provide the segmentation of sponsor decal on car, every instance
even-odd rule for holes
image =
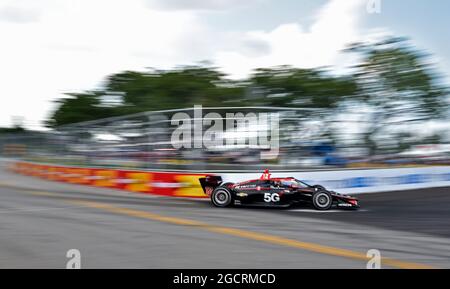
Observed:
[[[241,197],[246,197],[249,195],[246,193],[239,193],[237,194],[236,195],[236,196]]]

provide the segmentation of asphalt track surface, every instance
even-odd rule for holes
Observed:
[[[289,268],[366,268],[368,249],[380,250],[383,259],[382,268],[450,268],[450,188],[359,195],[363,208],[359,211],[341,211],[319,212],[306,208],[296,208],[284,210],[244,208],[215,209],[205,200],[176,199],[46,181],[9,172],[5,168],[5,163],[0,162],[0,268],[65,268],[68,260],[66,254],[69,249],[78,249],[81,253],[81,268]]]

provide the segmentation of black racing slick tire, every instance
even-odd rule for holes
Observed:
[[[222,187],[228,188],[233,185],[235,184],[233,183],[228,182],[230,183],[226,183],[219,185]]]
[[[318,190],[312,197],[312,202],[315,209],[318,210],[323,211],[328,210],[332,207],[333,203],[332,195],[328,192],[323,190]]]
[[[232,206],[233,202],[233,198],[231,193],[230,190],[225,187],[220,187],[216,188],[211,195],[211,199],[212,203],[215,207],[224,208]]]
[[[326,190],[325,187],[324,187],[320,185],[314,185],[313,188],[315,188],[317,191],[322,190]]]

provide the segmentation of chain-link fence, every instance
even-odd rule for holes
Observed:
[[[262,168],[279,169],[306,169],[339,167],[370,166],[369,163],[386,164],[394,160],[401,163],[412,163],[412,159],[397,155],[369,156],[365,145],[357,142],[361,137],[353,126],[352,118],[348,117],[344,120],[335,119],[331,122],[325,122],[320,118],[318,110],[310,109],[247,107],[243,108],[194,108],[150,112],[67,125],[51,131],[4,135],[0,137],[1,155],[39,162],[76,165],[143,168],[155,170],[223,171],[230,170],[258,170]],[[203,137],[213,131],[213,145],[205,146]],[[261,145],[261,136],[269,141]],[[179,134],[180,126],[184,126],[184,130]],[[274,119],[276,115],[276,125],[272,126]]]

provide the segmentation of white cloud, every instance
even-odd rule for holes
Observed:
[[[35,11],[27,16],[16,16],[0,22],[0,33],[2,40],[0,47],[0,126],[11,124],[11,116],[24,116],[27,123],[36,125],[47,117],[52,108],[51,101],[63,96],[64,92],[85,90],[94,88],[109,74],[128,69],[142,70],[146,67],[168,68],[201,60],[211,60],[235,77],[243,77],[254,68],[286,64],[304,67],[331,65],[338,59],[339,52],[345,44],[359,38],[358,11],[363,1],[355,0],[331,0],[317,13],[313,26],[306,28],[296,23],[283,24],[270,31],[217,31],[201,18],[204,14],[195,10],[230,8],[239,1],[166,1],[159,0],[160,4],[169,5],[172,9],[149,9],[149,0],[39,0],[15,0],[0,3],[0,11],[29,11]]]
[[[154,11],[147,9],[141,1],[103,0],[64,1],[54,0],[45,0],[45,10],[38,22],[28,23],[0,22],[0,33],[2,40],[0,47],[0,100],[0,126],[11,124],[11,117],[20,115],[25,117],[26,123],[35,125],[46,118],[50,111],[52,100],[63,96],[63,92],[84,90],[95,88],[106,75],[126,69],[142,69],[149,66],[160,67],[169,67],[177,63],[188,61],[190,52],[180,49],[188,34],[192,37],[201,29],[194,14],[189,12],[180,12]],[[0,4],[0,9],[6,7]],[[11,7],[11,3],[6,4]]]
[[[0,6],[0,22],[23,23],[27,23],[34,22],[38,21],[42,13],[42,10],[36,2],[38,1],[24,0],[3,0],[3,2]]]
[[[261,2],[266,0],[245,0],[247,1],[239,0],[145,0],[150,8],[166,10],[220,10],[238,7],[251,4],[253,2]]]
[[[24,8],[20,8],[8,6],[4,7],[0,10],[0,21],[5,21],[19,23],[25,23],[37,21],[39,17],[39,14],[36,10]]]
[[[246,51],[246,44],[238,41],[236,49],[218,52],[215,60],[219,66],[224,68],[224,71],[231,74],[235,77],[242,77],[246,75],[253,69],[259,67],[267,67],[287,64],[300,67],[312,67],[333,65],[340,55],[340,51],[348,44],[361,38],[358,26],[361,16],[364,12],[364,1],[354,0],[331,0],[317,13],[314,23],[307,29],[296,23],[283,24],[271,31],[256,31],[246,32],[238,38],[245,39],[249,42],[258,42],[266,49],[265,53],[250,56]]]

